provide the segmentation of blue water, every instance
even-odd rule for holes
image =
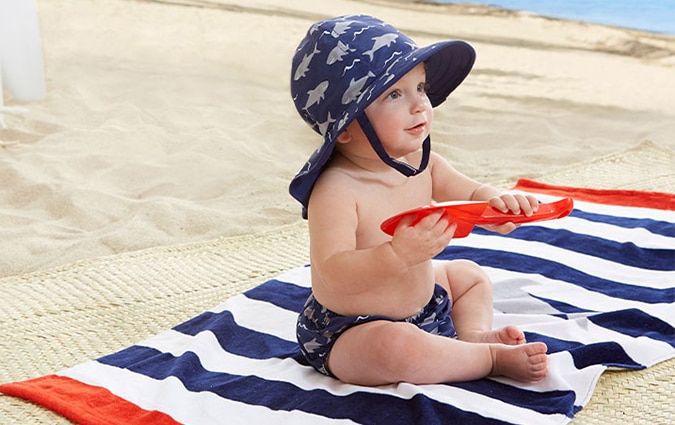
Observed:
[[[470,0],[471,2],[497,6],[509,9],[533,12],[543,16],[555,17],[622,27],[657,33],[671,34],[675,35],[675,0],[491,0],[487,1],[475,0]],[[435,0],[441,3],[445,2],[449,3],[455,1],[445,0]]]

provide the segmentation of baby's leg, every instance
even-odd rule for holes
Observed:
[[[455,340],[451,338],[431,335],[408,323],[381,321],[375,321],[353,327],[338,338],[330,354],[328,365],[331,372],[344,382],[372,386],[403,382],[420,384],[465,381],[471,380],[487,376],[492,370],[492,355],[487,345],[481,349],[479,345]],[[465,359],[471,365],[466,365],[461,359]]]
[[[497,343],[512,345],[525,344],[524,334],[515,327],[511,326],[492,331],[493,307],[492,284],[486,273],[475,263],[463,259],[440,263],[435,270],[435,275],[437,283],[445,287],[452,300],[452,319],[460,340],[472,342]]]
[[[545,344],[532,344],[513,346],[494,344],[471,343],[428,333],[408,323],[381,321],[376,321],[353,327],[340,336],[332,349],[328,363],[330,371],[344,382],[372,386],[403,382],[419,384],[460,382],[478,379],[494,374],[505,375],[523,381],[532,381],[542,379],[546,369]]]

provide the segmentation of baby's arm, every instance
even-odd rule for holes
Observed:
[[[505,213],[509,212],[531,216],[538,208],[538,201],[534,196],[530,195],[513,194],[501,191],[489,185],[481,183],[459,172],[443,158],[437,155],[432,155],[430,163],[432,168],[432,179],[434,187],[433,194],[434,200],[439,202],[459,200],[482,201],[487,201],[491,207],[495,208]],[[519,227],[513,223],[508,223],[501,225],[492,225],[482,226],[490,230],[505,234],[510,232]]]

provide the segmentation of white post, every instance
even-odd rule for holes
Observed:
[[[46,95],[45,77],[37,8],[35,0],[0,0],[0,127],[4,127],[2,112],[23,112],[25,108],[11,108],[3,106],[3,86],[13,99],[20,101],[28,101],[44,99]]]

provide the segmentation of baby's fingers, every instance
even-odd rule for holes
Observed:
[[[502,197],[493,197],[489,199],[489,206],[490,206],[504,213],[505,213],[509,212],[509,208],[507,204],[504,199],[503,195]]]
[[[538,209],[538,204],[537,199],[530,195],[514,194],[504,194],[504,195],[490,199],[489,204],[500,211],[506,213],[510,212],[514,214],[523,214],[529,217]]]
[[[511,222],[510,222],[499,225],[489,225],[481,226],[488,230],[496,232],[502,234],[507,234],[519,227],[519,226]]]
[[[435,228],[447,227],[447,221],[449,218],[448,214],[444,210],[440,210],[432,213],[422,219],[417,225],[422,229],[427,230],[431,230]]]
[[[503,196],[502,199],[506,205],[509,211],[515,214],[521,214],[522,210],[521,207],[523,202],[525,202],[525,199],[523,195],[515,194],[517,195]],[[531,215],[531,210],[530,213]]]
[[[416,216],[415,214],[410,214],[403,217],[398,224],[395,230],[395,234],[396,233],[402,229],[405,229],[412,226],[417,217]]]
[[[529,217],[534,214],[537,210],[539,205],[537,200],[534,196],[530,195],[525,195],[517,194],[513,196],[517,202],[519,206],[519,211],[526,216]],[[512,209],[513,212],[516,213],[515,210]]]

